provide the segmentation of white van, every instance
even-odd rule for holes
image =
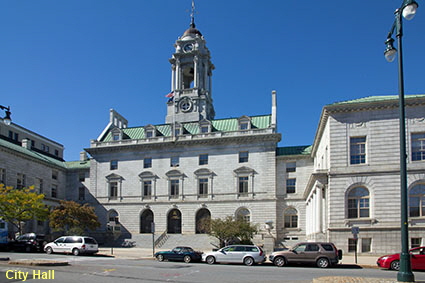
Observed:
[[[64,236],[59,238],[54,241],[49,243],[44,246],[44,250],[47,254],[58,253],[71,253],[75,255],[84,254],[94,254],[98,252],[98,244],[94,238],[85,236]]]

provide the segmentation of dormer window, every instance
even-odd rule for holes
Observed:
[[[247,130],[251,129],[251,121],[249,117],[245,116],[244,116],[240,118],[239,119],[239,130]]]
[[[114,133],[116,134],[113,134],[113,141],[117,141],[120,140],[120,135],[118,133]]]
[[[207,120],[202,120],[199,124],[199,129],[201,134],[203,134],[210,133],[211,131],[211,122]]]
[[[145,127],[145,138],[152,138],[156,136],[156,130],[154,126],[150,125],[149,125]]]

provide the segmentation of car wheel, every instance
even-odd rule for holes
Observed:
[[[209,256],[206,258],[206,262],[209,264],[214,264],[216,260],[215,259],[213,256]]]
[[[161,262],[164,261],[164,256],[160,254],[158,255],[157,256],[157,260]]]
[[[184,256],[184,262],[186,263],[190,263],[192,259],[191,258],[189,255],[185,255],[187,256]]]
[[[398,271],[400,268],[400,264],[399,260],[396,260],[392,261],[390,265],[390,269]]]
[[[286,263],[285,258],[281,257],[276,257],[273,262],[274,264],[275,265],[279,267],[281,267],[285,265]]]
[[[46,253],[48,254],[52,254],[53,253],[53,249],[51,247],[47,247],[46,249]]]
[[[244,264],[248,266],[252,266],[254,263],[254,259],[251,257],[246,257],[243,262]]]
[[[317,267],[324,268],[330,267],[329,266],[329,260],[326,258],[319,258],[316,263]]]
[[[79,249],[75,248],[72,250],[72,254],[75,256],[78,256],[80,253]]]

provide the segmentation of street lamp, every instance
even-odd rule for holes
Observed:
[[[400,268],[397,276],[397,280],[403,282],[414,282],[414,276],[412,272],[410,258],[408,242],[409,237],[408,230],[408,195],[407,191],[406,148],[405,125],[404,85],[403,70],[402,45],[402,16],[407,20],[411,20],[415,16],[418,5],[414,0],[404,0],[402,6],[395,11],[395,20],[385,42],[386,46],[386,50],[384,52],[385,57],[388,62],[394,61],[397,51],[393,45],[394,40],[392,37],[394,31],[397,38],[398,51],[399,95],[399,115],[400,147],[400,178],[401,200],[401,246],[402,250],[400,256]]]
[[[10,125],[11,123],[11,117],[10,106],[7,107],[5,106],[0,105],[0,109],[5,110],[6,115],[3,119],[3,120],[6,125]]]

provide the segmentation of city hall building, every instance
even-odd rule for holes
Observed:
[[[270,113],[232,118],[216,118],[212,97],[225,94],[212,92],[214,66],[204,38],[192,20],[190,26],[174,44],[175,50],[171,57],[172,87],[165,107],[167,111],[163,125],[148,124],[129,128],[125,116],[111,109],[106,126],[85,150],[90,156],[83,152],[79,161],[65,162],[62,158],[63,146],[17,125],[0,125],[0,182],[10,186],[24,186],[35,185],[38,190],[46,194],[49,205],[56,205],[61,198],[89,204],[94,207],[102,225],[98,230],[90,232],[102,243],[118,244],[125,239],[132,239],[141,247],[152,247],[152,232],[160,248],[170,248],[176,245],[189,245],[197,249],[209,250],[219,243],[206,234],[205,219],[223,218],[227,216],[240,217],[258,226],[259,230],[253,242],[262,245],[269,251],[276,247],[289,246],[301,241],[330,241],[346,252],[379,254],[400,251],[400,169],[398,96],[375,96],[330,104],[323,107],[315,137],[311,145],[278,147],[282,135],[277,131],[278,95],[274,90],[270,95]],[[406,111],[406,140],[409,210],[409,239],[411,247],[425,245],[425,95],[409,95],[405,97]],[[29,231],[49,230],[45,224],[35,222],[25,228]],[[358,242],[353,238],[352,227],[359,227]]]

